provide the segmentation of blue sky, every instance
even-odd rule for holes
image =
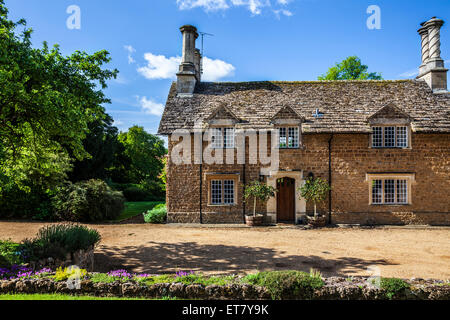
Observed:
[[[420,39],[416,32],[420,23],[434,16],[450,21],[450,1],[444,0],[259,0],[114,0],[107,1],[76,0],[5,0],[12,19],[25,18],[34,31],[33,40],[35,46],[40,46],[45,39],[51,44],[59,43],[64,54],[69,54],[77,49],[92,53],[106,48],[111,54],[113,60],[108,67],[120,69],[119,79],[110,82],[106,92],[113,104],[105,106],[107,111],[115,120],[116,126],[123,131],[133,125],[143,126],[149,132],[156,133],[162,111],[181,53],[181,37],[179,26],[192,23],[202,31],[215,35],[205,38],[205,79],[215,81],[295,80],[314,80],[335,63],[351,55],[357,55],[369,67],[369,71],[381,72],[385,79],[413,78],[415,70],[420,64]],[[377,5],[381,11],[381,29],[368,30],[366,22],[370,15],[366,12],[369,5]],[[66,22],[70,15],[66,11],[70,5],[77,5],[81,12],[81,29],[67,29]],[[450,66],[450,28],[446,23],[441,31],[442,57]]]

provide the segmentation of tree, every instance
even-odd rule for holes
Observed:
[[[320,178],[315,179],[309,178],[302,187],[298,188],[300,192],[300,199],[303,198],[307,201],[310,201],[314,203],[314,217],[317,218],[318,216],[316,208],[317,204],[325,200],[327,196],[327,194],[331,189],[327,181]]]
[[[256,216],[256,206],[257,200],[259,200],[263,202],[266,202],[269,198],[274,196],[276,191],[276,189],[271,186],[269,186],[265,183],[264,183],[257,181],[253,181],[246,185],[244,189],[244,198],[246,201],[249,197],[254,199],[253,208],[253,216]]]
[[[33,48],[31,41],[32,30],[27,28],[24,19],[16,23],[8,19],[8,11],[4,4],[4,0],[0,0],[0,155],[0,177],[26,191],[32,188],[43,190],[51,188],[66,178],[66,174],[71,168],[71,156],[78,160],[82,160],[89,156],[84,148],[83,141],[89,131],[88,123],[107,117],[102,105],[110,102],[101,91],[107,87],[106,81],[117,76],[118,71],[103,69],[103,65],[110,62],[109,53],[104,50],[91,55],[78,51],[69,56],[63,56],[56,44],[51,50],[45,42],[41,48]],[[21,33],[15,31],[19,27],[24,29]],[[6,186],[1,184],[0,191]]]
[[[73,169],[69,174],[69,178],[72,182],[76,182],[94,179],[102,179],[104,180],[108,178],[108,170],[113,166],[116,154],[124,150],[118,139],[118,129],[112,125],[113,119],[108,115],[103,119],[98,119],[88,124],[89,131],[86,137],[83,141],[83,146],[86,152],[88,152],[90,156],[81,161],[77,160],[73,165]]]
[[[383,79],[380,73],[367,73],[368,66],[362,64],[360,59],[356,56],[350,56],[341,62],[330,68],[327,73],[318,77],[318,80],[383,80]]]
[[[155,135],[146,132],[143,127],[133,126],[126,132],[121,132],[118,138],[119,142],[124,146],[124,154],[128,160],[129,165],[118,169],[126,171],[125,175],[129,181],[126,182],[139,183],[143,181],[157,181],[164,167],[162,160],[163,156],[167,154],[167,150],[164,145],[164,141]]]

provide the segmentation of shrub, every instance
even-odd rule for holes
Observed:
[[[167,209],[165,204],[159,204],[152,209],[147,211],[147,213],[144,213],[144,221],[147,223],[163,223],[166,221],[167,217]]]
[[[121,192],[114,191],[104,182],[100,180],[90,180],[83,182],[79,182],[75,184],[69,183],[60,188],[53,201],[56,215],[60,220],[82,222],[88,222],[109,220],[113,220],[117,218],[123,210],[125,199]]]
[[[21,190],[17,186],[3,185],[0,184],[0,219],[9,219],[13,218],[24,219],[53,220],[54,215],[51,200],[53,190],[48,190],[45,192],[36,188],[32,188],[28,191]]]
[[[20,264],[23,262],[20,250],[20,244],[12,242],[11,240],[7,240],[3,241],[0,240],[0,268],[7,268],[13,265]]]
[[[164,201],[166,195],[165,184],[160,181],[148,180],[142,180],[140,184],[141,188],[146,191],[149,197],[148,197],[147,201]]]
[[[54,277],[55,281],[63,281],[72,278],[84,279],[87,275],[87,270],[74,267],[71,267],[62,269],[62,267],[59,267],[56,271],[56,273]]]
[[[391,299],[395,296],[399,295],[405,292],[405,290],[406,290],[410,289],[410,285],[408,283],[401,279],[393,278],[381,278],[381,283],[380,281],[381,288],[385,293],[388,298]]]
[[[200,284],[205,286],[212,285],[218,285],[222,286],[226,285],[230,283],[234,280],[234,276],[214,276],[208,277],[200,274],[196,274],[190,273],[192,274],[182,275],[184,276],[179,276],[174,280],[177,282],[182,283],[187,285],[194,284]]]
[[[39,230],[37,236],[31,240],[25,240],[21,246],[23,254],[27,256],[29,261],[50,257],[62,259],[65,259],[66,255],[81,250],[86,250],[96,245],[100,242],[101,238],[100,234],[94,229],[90,229],[84,226],[71,224],[59,224],[44,227]]]
[[[310,274],[298,271],[268,271],[246,276],[243,281],[251,284],[265,287],[270,293],[273,299],[311,299],[315,289],[321,288],[324,284],[324,283],[319,273],[312,273]]]
[[[127,201],[132,201],[130,202],[137,201],[145,201],[149,199],[150,197],[148,193],[144,190],[136,186],[132,186],[125,189],[124,188],[123,194],[125,197]]]

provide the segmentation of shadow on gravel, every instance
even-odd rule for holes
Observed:
[[[212,245],[203,245],[193,242],[189,242],[182,244],[177,244],[158,242],[149,242],[138,247],[130,246],[119,247],[111,246],[100,246],[95,252],[95,271],[102,272],[123,268],[135,272],[143,272],[155,274],[171,273],[181,270],[191,270],[208,273],[233,274],[245,273],[254,270],[298,270],[308,272],[312,268],[319,270],[325,276],[348,276],[354,273],[366,271],[369,265],[393,265],[397,264],[382,259],[376,260],[367,260],[350,257],[343,257],[335,259],[326,259],[322,257],[297,255],[281,256],[282,252],[266,248],[257,248],[242,246]]]

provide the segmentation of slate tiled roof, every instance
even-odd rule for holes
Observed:
[[[415,132],[443,132],[450,133],[450,94],[434,94],[424,81],[410,80],[400,80],[398,81],[326,81],[280,82],[205,83],[198,84],[192,98],[177,98],[176,93],[176,83],[172,84],[158,133],[165,135],[172,133],[176,129],[192,129],[197,124],[211,117],[219,108],[224,107],[239,119],[238,126],[253,128],[271,128],[271,119],[283,108],[289,106],[304,119],[302,131],[306,133],[363,133],[370,132],[369,118],[388,105],[393,106],[410,117],[412,128]],[[324,117],[317,118],[312,115],[318,108]]]

